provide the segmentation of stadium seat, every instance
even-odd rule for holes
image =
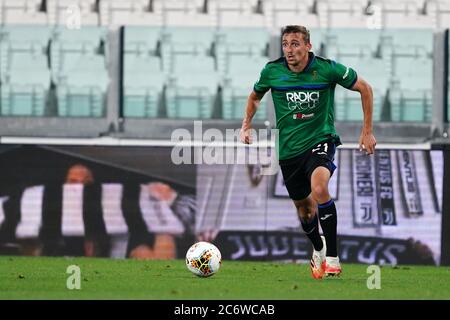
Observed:
[[[84,27],[81,29],[68,29],[63,27],[55,28],[55,33],[50,48],[50,57],[52,73],[52,78],[55,83],[58,83],[58,79],[64,71],[64,69],[71,68],[71,65],[66,66],[64,65],[73,61],[74,56],[76,60],[79,55],[103,55],[105,59],[108,59],[108,52],[106,42],[106,29],[101,27]]]
[[[380,42],[381,30],[361,29],[337,28],[335,29],[330,29],[324,36],[324,42],[326,57],[333,59],[337,59],[337,57],[343,57],[347,56],[352,57],[368,57],[376,55]]]
[[[165,76],[162,70],[162,63],[159,57],[130,54],[125,54],[124,61],[124,75],[123,84],[124,88],[123,95],[123,115],[126,117],[156,117],[160,115],[158,113],[161,102],[163,89],[165,82]]]
[[[58,116],[93,117],[99,117],[104,116],[105,109],[106,93],[109,81],[108,74],[105,65],[104,57],[99,55],[80,54],[77,56],[72,56],[71,63],[65,64],[57,83]]]
[[[310,41],[312,45],[312,51],[317,55],[324,55],[325,45],[325,36],[326,34],[325,30],[318,28],[311,28],[310,30],[309,28],[310,34]]]
[[[43,0],[2,0],[0,3],[0,18],[3,25],[19,24],[23,24],[30,25],[28,24],[39,25],[46,25],[51,24],[49,17],[45,11],[43,6],[44,2]]]
[[[159,27],[152,27],[126,26],[124,29],[124,54],[129,54],[127,53],[139,55],[145,54],[150,55],[159,55],[158,51],[158,47],[161,40],[161,35],[162,29]]]
[[[165,75],[162,70],[162,62],[160,57],[159,46],[162,35],[162,29],[159,27],[150,27],[126,26],[124,30],[124,64],[123,68],[124,72],[123,85],[123,115],[126,117],[137,117],[141,118],[150,117],[156,117],[160,116],[159,111],[162,100],[162,94],[165,81]]]
[[[405,122],[409,121],[418,122],[429,122],[431,119],[431,114],[432,98],[430,90],[422,90],[402,89],[399,84],[391,86],[392,94],[390,95],[391,105],[391,121],[400,121]]]
[[[375,58],[380,40],[380,30],[339,28],[337,29],[330,29],[324,37],[325,49],[325,56],[336,61],[352,68],[372,85],[374,92],[374,106],[373,121],[380,121],[386,95],[387,85],[391,75],[386,70],[388,66],[384,61]],[[359,121],[363,119],[363,114],[360,94],[337,86],[335,94],[335,119],[338,121]]]
[[[223,28],[218,31],[215,49],[215,54],[217,61],[218,70],[221,75],[225,74],[227,71],[227,60],[230,55],[244,55],[249,58],[252,57],[268,57],[268,51],[270,36],[265,28],[234,28],[231,27],[227,28]]]
[[[386,119],[382,119],[382,114],[385,107],[386,98],[389,82],[391,78],[389,73],[388,66],[385,60],[365,56],[367,57],[344,57],[338,61],[354,69],[357,72],[358,76],[363,78],[372,86],[374,99],[373,112],[373,121],[380,121]],[[358,121],[363,119],[363,115],[361,97],[359,93],[337,86],[335,94],[335,118],[339,121]]]
[[[208,8],[212,13],[217,11],[217,23],[218,27],[228,27],[232,26],[239,27],[266,27],[266,20],[262,13],[257,12],[257,7],[258,1],[246,0],[229,0],[225,1],[219,0],[208,0]]]
[[[163,0],[163,14],[164,26],[201,26],[216,27],[217,23],[217,14],[214,10],[214,8],[208,8],[206,1],[202,0]]]
[[[45,55],[38,53],[16,53],[11,54],[10,62],[6,71],[4,71],[4,76],[1,87],[1,115],[28,116],[41,116],[45,115],[47,97],[50,86],[50,72],[48,67],[47,58]]]
[[[53,34],[53,27],[44,26],[36,25],[15,25],[13,26],[9,25],[7,26],[3,26],[1,31],[2,33],[2,37],[1,42],[4,47],[9,49],[7,50],[27,52],[38,51],[44,54],[48,48],[49,42]]]
[[[64,46],[68,46],[72,50],[82,50],[83,44],[88,44],[94,47],[94,49],[98,49],[102,40],[105,40],[107,32],[107,29],[102,27],[90,26],[83,27],[82,29],[69,29],[65,27],[61,26],[56,28],[53,40],[64,47]]]
[[[5,81],[4,75],[10,64],[10,58],[14,52],[30,53],[46,55],[52,31],[52,28],[44,26],[8,26],[2,28],[2,38],[0,42],[0,78]]]
[[[352,0],[340,1],[330,0],[328,1],[321,1],[317,3],[317,11],[320,21],[320,26],[323,28],[331,28],[329,29],[346,27],[351,28],[367,28],[368,22],[367,16],[364,14],[367,4],[361,1]]]
[[[178,55],[205,55],[203,56],[211,55],[212,51],[215,34],[215,30],[210,28],[204,27],[172,27],[163,29],[161,44],[161,54],[163,61],[163,70],[166,72],[171,72],[174,68],[174,57]]]
[[[249,53],[252,55],[267,55],[267,48],[270,37],[265,28],[240,27],[228,27],[219,29],[217,36],[218,38],[218,45],[226,45],[229,51],[233,53]]]
[[[389,97],[391,106],[391,117],[392,121],[417,121],[422,122],[431,120],[431,116],[433,71],[432,67],[433,63],[432,59],[427,57],[415,58],[417,57],[397,57],[394,61],[394,79],[389,93]]]
[[[0,77],[2,84],[1,90],[2,98],[1,115],[30,115],[41,116],[45,114],[45,107],[48,91],[50,86],[49,73],[48,58],[46,54],[52,31],[52,27],[42,26],[35,26],[26,25],[22,26],[8,26],[2,28],[2,38],[0,42]]]
[[[96,0],[47,0],[47,8],[50,24],[62,25],[72,29],[82,28],[84,26],[98,26],[100,21]]]
[[[249,94],[253,89],[253,87],[261,71],[267,62],[267,58],[255,56],[254,57],[250,57],[239,55],[230,55],[228,58],[229,61],[222,92],[222,115],[223,119],[242,119]],[[259,120],[263,120],[267,119],[267,107],[268,97],[262,100],[254,119]]]
[[[412,56],[422,55],[425,54],[431,57],[433,53],[433,29],[383,29],[381,35],[381,40],[380,40],[382,51],[388,49],[393,51],[393,55]],[[383,52],[380,53],[383,55]]]
[[[278,30],[287,25],[297,25],[299,24],[307,26],[310,28],[319,28],[320,26],[319,15],[313,11],[314,0],[299,1],[283,0],[267,0],[263,2],[263,9],[266,20],[266,26],[274,30]]]
[[[402,87],[414,89],[432,89],[432,84],[433,60],[427,56],[420,57],[396,57],[394,63],[394,74],[396,78],[400,79]]]
[[[100,13],[100,25],[110,27],[115,27],[125,25],[159,26],[163,26],[163,0],[147,1],[149,0],[110,0],[106,1],[100,1],[100,5],[99,9]]]
[[[106,36],[107,28],[90,26],[79,29],[69,29],[61,27],[55,29],[55,34],[50,47],[50,55],[52,79],[56,86],[57,108],[57,112],[58,116],[90,117],[102,117],[105,113],[105,97],[109,81],[106,63],[108,60],[108,54]]]
[[[424,1],[404,0],[391,1],[383,0],[371,0],[371,5],[380,9],[381,17],[380,21],[381,23],[381,28],[435,28],[435,20],[432,15],[424,14]]]
[[[174,58],[174,67],[168,82],[166,92],[166,110],[168,118],[211,118],[212,116],[217,96],[217,92],[219,83],[219,76],[215,70],[213,57],[201,55],[176,55]]]
[[[56,86],[56,93],[58,101],[58,115],[61,116],[99,117],[104,115],[104,102],[108,81],[108,73],[106,67],[107,56],[108,54],[106,42],[106,29],[99,27],[84,27],[78,30],[61,27],[56,29],[54,39],[52,42],[50,51],[51,57],[52,78]]]
[[[192,53],[196,52],[203,53],[210,53],[214,39],[215,35],[215,30],[207,27],[169,27],[164,29],[163,30],[163,38],[164,42],[170,44],[173,52],[177,52]]]

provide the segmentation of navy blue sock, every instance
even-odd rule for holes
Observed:
[[[327,251],[326,255],[332,257],[337,257],[337,216],[336,207],[334,202],[331,198],[328,202],[318,205],[318,209],[320,222],[321,227],[326,240],[327,247]]]
[[[319,227],[317,215],[316,213],[313,218],[310,220],[305,220],[301,218],[300,219],[301,224],[303,229],[305,233],[312,243],[314,248],[316,251],[320,251],[323,247],[322,239],[321,238],[319,232]]]

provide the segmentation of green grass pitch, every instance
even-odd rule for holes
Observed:
[[[184,260],[156,261],[141,261],[121,259],[74,258],[8,257],[2,256],[0,260],[0,299],[168,299],[172,300],[185,299],[219,300],[226,299],[285,300],[300,299],[450,299],[450,267],[400,266],[396,267],[386,266],[381,267],[381,288],[368,290],[367,281],[371,274],[367,273],[367,265],[344,264],[342,277],[317,280],[311,278],[308,264],[223,261],[221,271],[209,278],[198,278],[187,270]],[[71,275],[66,272],[69,265],[76,265],[80,267],[81,275],[81,289],[67,290],[67,280]]]

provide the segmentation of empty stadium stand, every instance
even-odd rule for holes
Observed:
[[[105,45],[106,39],[106,29],[101,27],[85,27],[82,29],[68,29],[63,27],[55,28],[54,38],[52,40],[50,48],[50,56],[52,79],[56,87],[56,93],[58,106],[57,111],[57,116],[98,117],[103,116],[105,111],[106,95],[109,79],[107,65],[106,63],[108,52]]]
[[[169,77],[166,93],[166,100],[167,116],[170,118],[189,118],[194,119],[198,118],[207,119],[212,117],[215,107],[219,84],[219,79],[217,71],[215,69],[214,61],[212,57],[200,54],[184,55],[180,54],[175,56],[173,60],[172,73]]]
[[[14,27],[2,27],[2,40],[0,43],[0,61],[1,97],[1,115],[16,116],[43,116],[46,112],[47,98],[50,87],[50,69],[46,53],[48,49],[49,42],[51,35],[51,29],[45,26],[34,27],[28,26],[18,26]]]
[[[127,117],[148,118],[152,118],[160,116],[159,110],[162,103],[162,98],[163,90],[166,80],[166,76],[163,71],[162,60],[159,51],[159,46],[161,39],[162,30],[158,27],[141,27],[131,26],[124,29],[123,92],[123,116]]]
[[[110,0],[108,1],[100,1],[99,8],[99,17],[100,25],[108,27],[117,27],[123,25],[138,25],[163,26],[163,11],[162,1],[132,0]]]
[[[268,60],[268,49],[270,37],[265,28],[223,28],[216,30],[205,27],[137,27],[129,26],[124,28],[124,116],[145,117],[167,116],[169,118],[209,118],[221,116],[225,119],[238,119],[242,117],[246,99],[261,69]],[[264,101],[257,118],[266,119],[266,101]],[[218,95],[219,86],[222,86],[222,96]],[[136,63],[142,63],[141,68]]]
[[[234,119],[241,120],[245,112],[245,108],[249,92],[251,92],[261,70],[267,62],[267,58],[260,56],[231,55],[228,59],[228,65],[222,92],[222,109],[223,119]],[[254,119],[259,120],[267,120],[267,111],[268,99],[266,98],[261,101],[258,111],[255,115]]]
[[[433,110],[436,100],[448,93],[435,83],[436,73],[443,73],[445,68],[436,67],[436,38],[450,23],[450,2],[445,0],[299,0],[227,0],[0,0],[0,119],[17,119],[17,130],[22,127],[19,119],[76,119],[104,119],[116,130],[129,119],[148,121],[160,119],[178,121],[197,119],[240,121],[248,94],[264,64],[280,55],[280,29],[287,24],[304,24],[310,29],[314,52],[352,67],[373,86],[374,94],[374,122],[429,124],[433,121]],[[342,123],[360,122],[363,117],[359,94],[338,87],[335,96],[335,118]],[[265,97],[255,118],[256,123],[273,119],[270,100]],[[123,38],[118,30],[123,26]],[[9,121],[8,128],[15,127]]]

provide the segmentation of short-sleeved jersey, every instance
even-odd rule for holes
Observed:
[[[279,152],[278,156],[280,160],[289,159],[298,155],[313,147],[314,145],[331,136],[336,139],[336,143],[340,145],[340,139],[336,132],[334,122],[334,91],[337,84],[349,89],[354,85],[357,79],[357,73],[352,69],[334,61],[317,56],[310,52],[308,63],[304,70],[300,72],[294,72],[290,70],[284,57],[266,64],[262,71],[259,79],[254,86],[256,93],[265,94],[270,88],[275,109],[276,119],[276,126],[279,131]]]

